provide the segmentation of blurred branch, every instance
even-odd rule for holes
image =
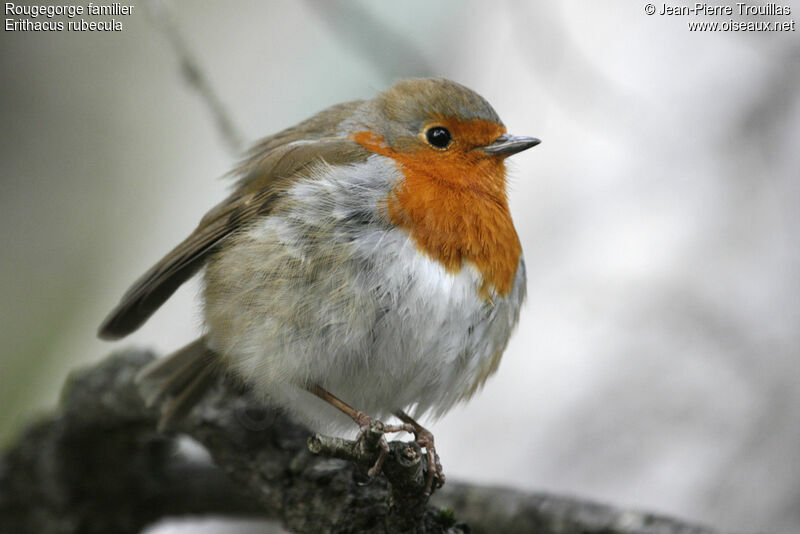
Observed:
[[[613,109],[618,121],[629,122],[634,120],[639,124],[650,119],[648,113],[644,112],[643,103],[640,96],[633,93],[602,70],[604,64],[582,50],[573,34],[576,26],[573,18],[563,12],[569,5],[564,3],[537,3],[521,0],[514,0],[505,4],[504,12],[509,19],[513,40],[522,53],[533,79],[538,80],[541,87],[554,97],[548,103],[562,107],[569,116],[580,117],[582,121],[598,125],[607,131],[608,108]],[[599,4],[581,6],[580,10],[603,9]]]
[[[350,0],[305,0],[311,11],[318,15],[320,20],[330,27],[334,36],[354,53],[369,62],[389,83],[399,78],[436,76],[440,74],[425,57],[415,42],[409,39],[373,15],[367,8]]]
[[[161,0],[147,0],[144,4],[146,13],[152,23],[168,40],[180,63],[182,74],[185,80],[199,95],[208,108],[212,115],[222,138],[234,155],[238,156],[244,146],[244,138],[234,123],[225,107],[211,85],[202,68],[181,34],[172,8]]]
[[[132,351],[112,356],[93,367],[73,374],[64,389],[60,411],[31,426],[0,462],[0,531],[17,533],[135,533],[161,518],[191,514],[246,515],[279,520],[291,532],[338,532],[389,533],[394,532],[485,533],[596,534],[613,532],[620,534],[711,534],[711,530],[643,513],[625,511],[572,499],[450,482],[433,499],[470,523],[470,528],[456,522],[452,512],[427,505],[419,490],[423,475],[418,457],[406,449],[417,445],[394,441],[382,476],[365,485],[361,468],[347,461],[314,455],[307,449],[308,430],[277,411],[260,404],[238,386],[220,378],[178,429],[206,446],[217,466],[185,459],[175,452],[175,438],[155,433],[157,413],[145,407],[132,380],[139,369],[154,358],[151,353]],[[318,436],[310,443],[317,452],[349,450],[347,443]],[[402,480],[417,480],[404,489],[395,487]]]
[[[792,43],[776,49],[770,41],[761,42],[757,40],[755,44],[760,45],[755,51],[761,56],[770,59],[763,62],[761,82],[752,93],[748,102],[744,102],[736,108],[738,127],[734,135],[740,149],[749,149],[762,153],[765,157],[755,159],[758,165],[769,165],[776,161],[783,161],[774,154],[782,147],[782,139],[788,137],[784,129],[793,119],[793,114],[786,111],[793,109],[800,97],[800,93],[797,89],[800,85],[800,45]],[[770,178],[769,174],[753,173],[751,169],[740,169],[740,174],[749,179],[762,181],[765,177]],[[726,133],[722,142],[730,143],[730,133]],[[734,167],[742,167],[736,163]]]

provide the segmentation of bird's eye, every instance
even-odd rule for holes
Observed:
[[[428,143],[437,148],[444,149],[451,143],[452,137],[448,129],[440,126],[436,126],[427,130],[426,137]]]

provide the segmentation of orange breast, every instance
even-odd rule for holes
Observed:
[[[397,225],[407,229],[419,249],[442,264],[450,272],[459,272],[466,263],[472,263],[483,276],[480,295],[490,301],[490,287],[503,297],[512,289],[521,254],[521,246],[511,218],[506,197],[505,168],[502,158],[488,157],[483,153],[465,148],[488,143],[504,132],[504,127],[485,121],[458,122],[445,120],[436,122],[447,126],[453,133],[454,143],[462,143],[445,151],[424,147],[405,153],[399,153],[388,146],[382,137],[370,132],[355,132],[352,138],[370,151],[394,159],[405,178],[387,198],[389,218]]]

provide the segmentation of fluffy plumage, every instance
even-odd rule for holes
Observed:
[[[484,98],[452,81],[427,79],[402,81],[371,100],[340,104],[258,143],[239,169],[235,192],[206,215],[194,233],[136,282],[101,327],[100,336],[117,339],[136,329],[188,278],[205,264],[204,309],[206,337],[142,373],[142,380],[153,400],[166,397],[196,399],[174,384],[198,384],[164,369],[191,369],[196,376],[207,377],[185,363],[193,358],[201,368],[219,365],[235,373],[262,395],[291,410],[318,429],[350,421],[304,389],[318,384],[363,412],[381,418],[401,409],[438,415],[474,393],[496,368],[517,319],[525,291],[525,274],[520,245],[507,207],[504,159],[479,150],[495,141],[506,129]],[[436,124],[449,127],[454,141],[445,151],[426,144],[424,131]],[[186,408],[172,404],[171,415]]]

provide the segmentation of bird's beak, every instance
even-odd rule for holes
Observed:
[[[499,137],[491,144],[480,148],[488,155],[496,155],[509,156],[528,149],[540,144],[540,140],[536,138],[523,136],[515,136],[508,134],[504,134]]]

